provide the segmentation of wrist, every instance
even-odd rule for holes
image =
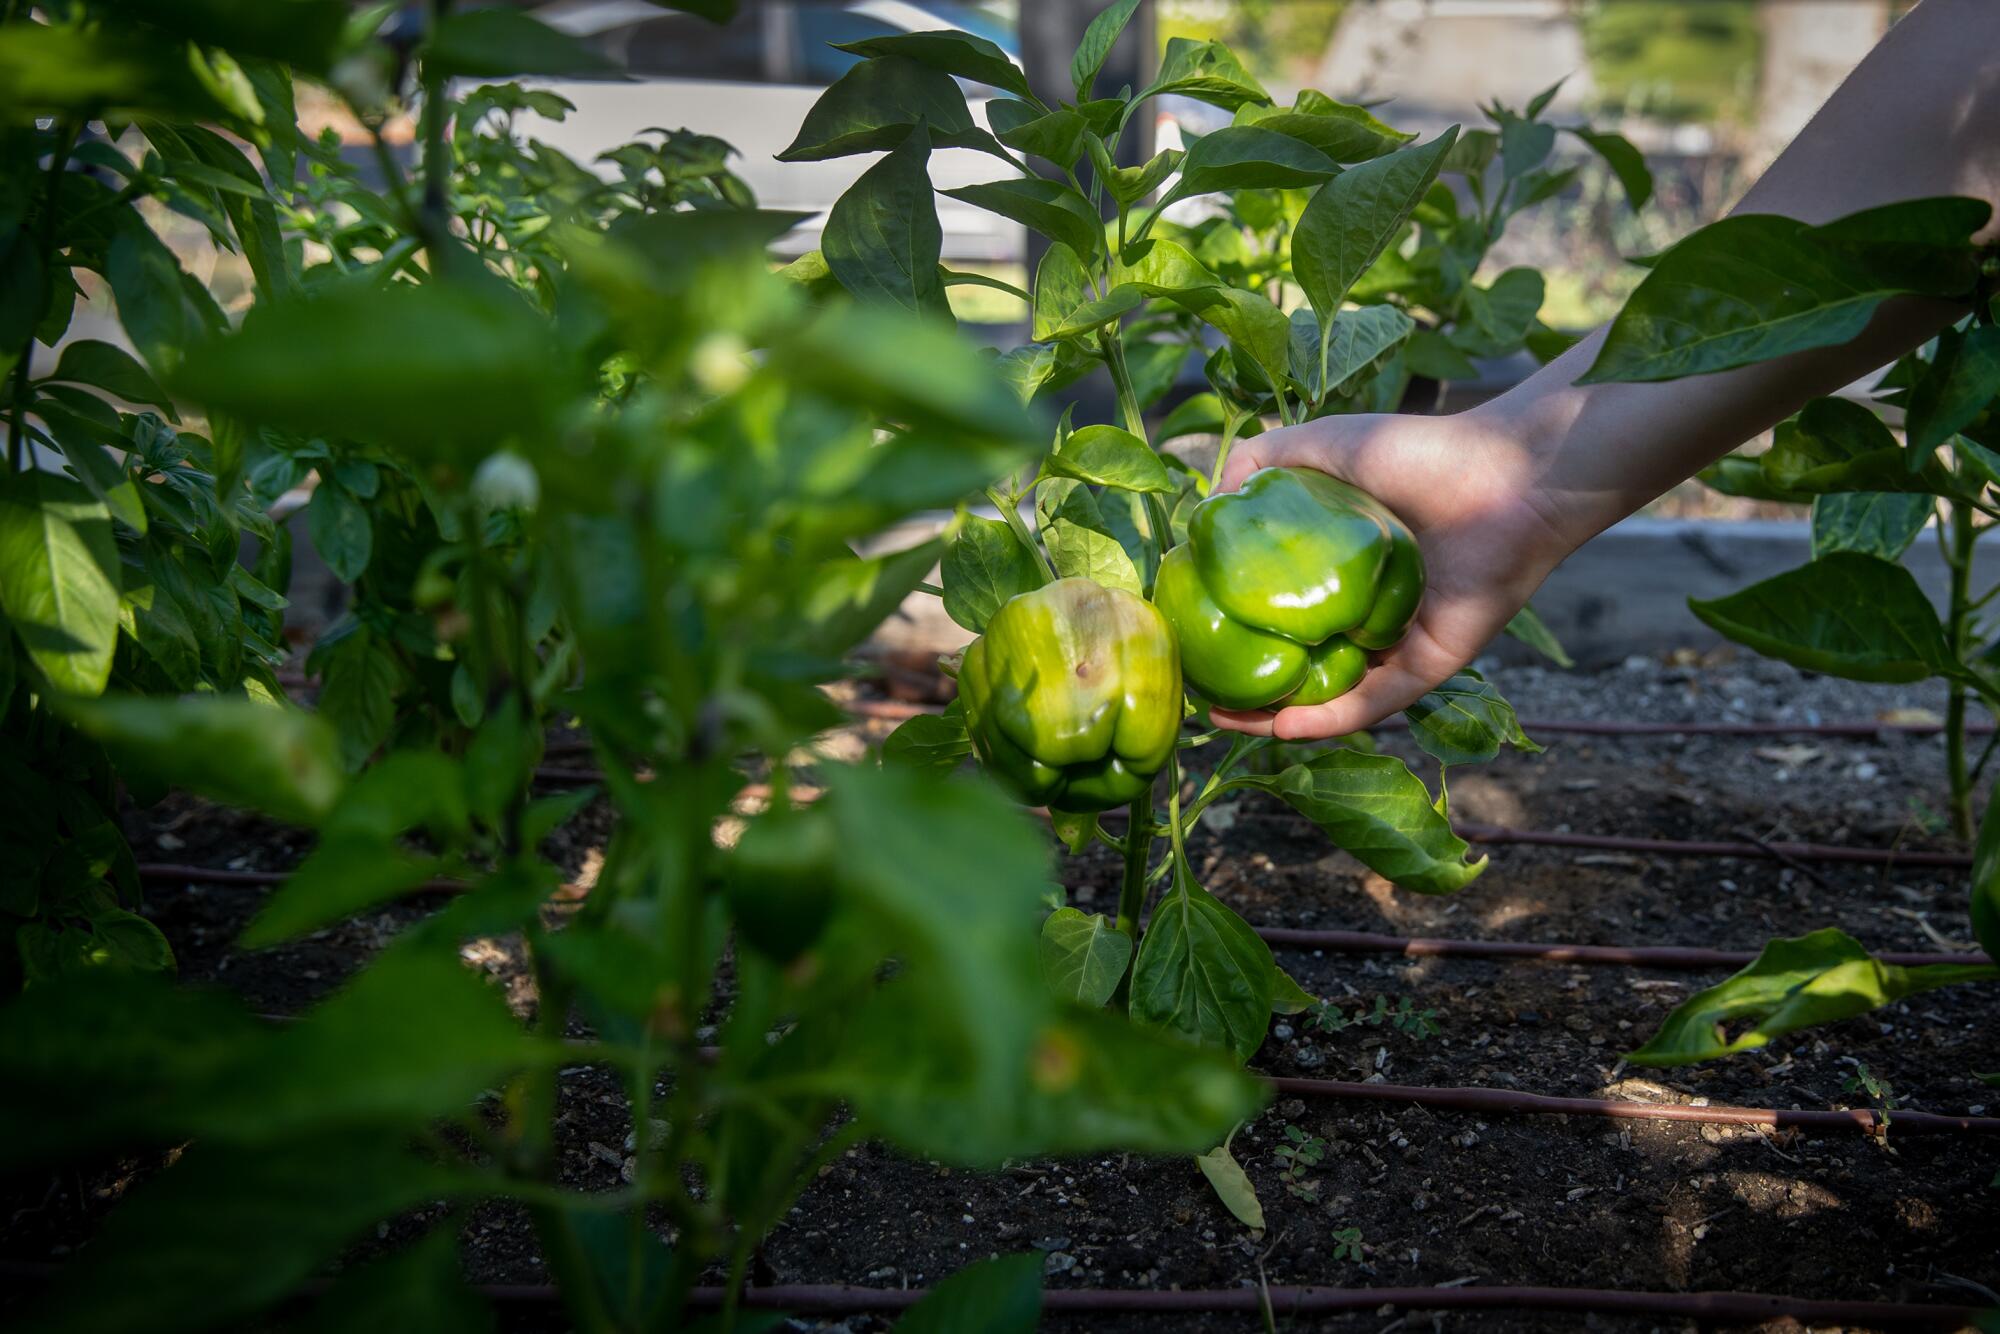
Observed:
[[[1502,397],[1450,417],[1458,437],[1454,448],[1463,457],[1480,460],[1474,476],[1485,523],[1497,525],[1509,538],[1522,570],[1532,572],[1535,582],[1602,528],[1576,506],[1574,497],[1551,486],[1552,461],[1540,443],[1548,437],[1536,433]]]

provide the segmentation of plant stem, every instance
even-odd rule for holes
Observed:
[[[1209,480],[1209,494],[1214,494],[1220,485],[1232,447],[1245,416],[1233,412],[1225,405],[1224,428]]]
[[[51,266],[56,240],[56,224],[61,178],[81,128],[74,122],[66,122],[58,129],[45,179],[37,254],[37,273],[45,279]],[[31,365],[41,311],[37,313],[24,340],[14,372],[13,410],[9,427],[8,459],[11,471],[23,471],[26,459],[25,441],[27,408],[30,395]]]
[[[1138,934],[1138,923],[1146,895],[1148,857],[1152,840],[1152,818],[1151,792],[1133,801],[1129,809],[1128,830],[1124,848],[1124,867],[1116,927],[1135,941]]]
[[[985,493],[998,510],[1002,519],[1009,525],[1016,537],[1029,552],[1042,577],[1044,583],[1054,582],[1057,577],[1040,547],[1020,516],[1018,504],[1005,498],[993,487],[987,487]]]
[[[1126,429],[1143,440],[1146,436],[1143,415],[1138,403],[1123,350],[1121,336],[1115,328],[1100,330],[1099,339],[1114,385]]]
[[[1952,660],[1963,663],[1972,613],[1969,592],[1975,535],[1971,514],[1965,506],[1950,503],[1950,547],[1947,554],[1950,576],[1947,631]],[[1955,677],[1949,682],[1945,731],[1950,799],[1950,814],[1954,834],[1962,840],[1972,836],[1971,789],[1965,746],[1966,685]]]

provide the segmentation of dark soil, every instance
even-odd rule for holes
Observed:
[[[1959,1279],[2000,1289],[2000,1138],[1947,1135],[1766,1134],[1756,1129],[1548,1116],[1499,1117],[1296,1098],[1279,1101],[1233,1141],[1262,1198],[1269,1229],[1255,1235],[1229,1217],[1189,1161],[1119,1156],[1019,1163],[991,1176],[946,1169],[868,1145],[826,1168],[764,1250],[762,1280],[920,1287],[981,1256],[1033,1247],[1047,1251],[1051,1287],[1233,1287],[1257,1282],[1354,1286],[1472,1283],[1672,1290],[1735,1289],[1813,1297],[1942,1302],[1975,1300]],[[1438,1030],[1426,1038],[1389,1024],[1322,1025],[1305,1015],[1280,1020],[1253,1064],[1268,1073],[1434,1085],[1498,1085],[1555,1094],[1808,1108],[1868,1106],[1844,1085],[1863,1063],[1908,1109],[2000,1114],[2000,1095],[1972,1073],[2000,1068],[1993,987],[1944,990],[1723,1063],[1666,1072],[1629,1069],[1620,1057],[1711,975],[1499,961],[1398,959],[1290,950],[1279,961],[1345,1014],[1406,1000]],[[1456,898],[1428,898],[1392,889],[1275,802],[1256,798],[1221,808],[1191,849],[1208,886],[1256,924],[1560,942],[1691,944],[1755,950],[1767,937],[1836,924],[1877,949],[1969,948],[1963,877],[1931,869],[1662,858],[1496,846],[1488,872]],[[1935,814],[1945,808],[1939,739],[1549,738],[1545,755],[1511,754],[1452,778],[1454,815],[1481,823],[1667,838],[1795,840],[1880,847],[1954,847]],[[1938,692],[1807,679],[1772,663],[1723,660],[1664,666],[1648,660],[1591,676],[1510,668],[1496,678],[1525,718],[1850,720],[1942,706]],[[245,956],[228,945],[262,899],[258,890],[198,885],[154,887],[146,910],[173,941],[185,977],[222,982],[273,1014],[303,1009],[439,900],[412,899],[278,950]],[[113,1169],[8,1183],[0,1202],[0,1258],[37,1261],[69,1255],[131,1176]],[[300,837],[178,800],[132,817],[140,859],[282,869],[302,854]],[[565,1175],[579,1187],[617,1185],[631,1126],[617,1088],[584,1070],[564,1080]],[[525,1218],[497,1206],[478,1215],[463,1240],[470,1278],[490,1283],[545,1279]],[[1653,1322],[1544,1315],[1371,1315],[1282,1324],[1291,1330],[1655,1328]],[[535,1002],[518,940],[489,940],[463,951],[526,1014]],[[592,808],[557,837],[573,885],[588,886],[610,815]],[[1106,911],[1116,897],[1117,865],[1101,849],[1067,864],[1073,902]],[[1059,1321],[1050,1328],[1135,1331],[1257,1329],[1253,1318]],[[1323,1161],[1286,1182],[1275,1154],[1290,1127],[1323,1144]],[[510,1313],[515,1328],[559,1329],[559,1316],[544,1310]],[[855,1317],[801,1328],[875,1330],[887,1322]],[[1416,761],[1406,737],[1390,732],[1380,745]]]

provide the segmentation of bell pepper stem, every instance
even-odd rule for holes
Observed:
[[[1042,550],[1019,513],[1018,503],[1009,501],[991,486],[985,489],[986,496],[994,504],[1017,538],[1028,551],[1041,575],[1044,584],[1054,582],[1057,577]]]
[[[1209,480],[1208,493],[1213,495],[1219,488],[1231,450],[1241,425],[1248,415],[1229,411],[1226,404],[1224,427]]]
[[[1153,834],[1151,796],[1150,792],[1132,802],[1129,809],[1128,830],[1124,846],[1123,876],[1116,926],[1119,931],[1136,941],[1138,934],[1138,923],[1148,888],[1147,865]]]

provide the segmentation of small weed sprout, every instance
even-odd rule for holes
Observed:
[[[1287,1124],[1283,1131],[1285,1142],[1273,1150],[1273,1155],[1283,1166],[1279,1177],[1289,1194],[1307,1203],[1317,1203],[1319,1184],[1306,1178],[1308,1171],[1323,1162],[1329,1146],[1323,1138],[1309,1135],[1294,1125]]]
[[[1355,1026],[1391,1027],[1416,1041],[1424,1041],[1442,1031],[1436,1020],[1438,1012],[1435,1008],[1417,1009],[1407,994],[1393,1009],[1387,996],[1377,994],[1373,1008],[1357,1007],[1351,1016],[1331,1002],[1322,1002],[1312,1010],[1310,1022],[1319,1032],[1336,1033]]]
[[[1854,1073],[1843,1079],[1842,1090],[1851,1093],[1864,1093],[1881,1116],[1880,1133],[1886,1140],[1893,1112],[1900,1104],[1898,1097],[1889,1081],[1875,1076],[1865,1062],[1856,1061]]]
[[[1336,1260],[1347,1260],[1359,1263],[1364,1260],[1366,1250],[1361,1231],[1357,1226],[1338,1230],[1330,1235],[1333,1242],[1332,1258]]]

